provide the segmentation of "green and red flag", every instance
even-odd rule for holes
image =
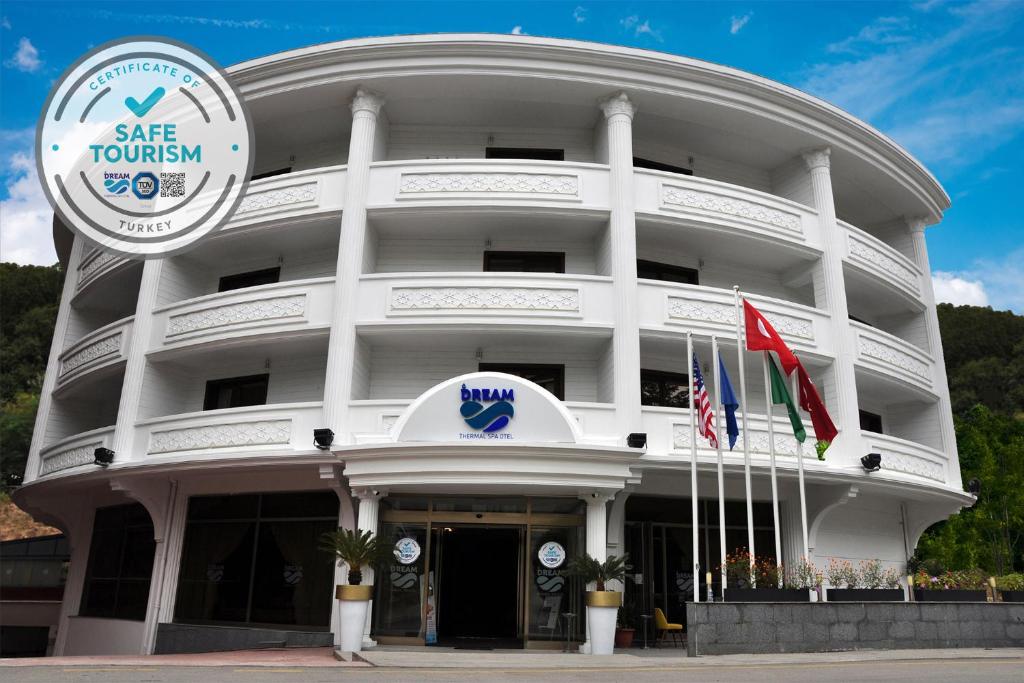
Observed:
[[[824,452],[839,433],[831,418],[814,384],[803,365],[798,360],[797,373],[799,389],[799,401],[800,407],[809,413],[817,442],[816,449],[819,459],[824,459]]]

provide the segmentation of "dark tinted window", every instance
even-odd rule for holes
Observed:
[[[634,167],[676,173],[686,175],[693,175],[693,170],[683,167],[633,156],[633,163]]]
[[[493,147],[487,147],[485,154],[486,158],[491,159],[518,159],[547,160],[564,161],[564,149],[542,148]]]
[[[279,282],[280,274],[280,267],[242,273],[221,277],[219,283],[218,292],[224,292],[244,288]]]
[[[85,616],[137,620],[145,620],[155,546],[153,525],[144,507],[138,503],[97,509],[96,513],[85,582],[79,615]]]
[[[689,408],[689,377],[685,374],[643,369],[641,369],[641,393],[642,405],[677,408]]]
[[[255,174],[251,176],[250,180],[257,180],[290,173],[292,171],[292,167],[284,167],[280,168]]]
[[[698,271],[695,269],[638,259],[637,264],[637,278],[697,285],[699,281]]]
[[[863,431],[868,431],[881,434],[883,433],[881,416],[864,410],[859,410],[860,428]]]
[[[548,364],[514,364],[492,363],[479,363],[479,372],[501,372],[524,378],[541,386],[560,400],[564,400],[564,365]]]
[[[484,251],[484,272],[526,272],[549,273],[565,273],[565,252],[531,252],[509,251]]]
[[[258,375],[212,380],[207,381],[204,402],[203,410],[210,410],[257,405],[262,405],[266,403],[269,374]]]

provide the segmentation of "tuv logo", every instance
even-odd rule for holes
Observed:
[[[460,410],[461,414],[465,421],[472,429],[488,433],[498,432],[508,425],[515,412],[513,405],[514,393],[513,389],[469,389],[464,383],[461,388],[461,396],[462,404]]]

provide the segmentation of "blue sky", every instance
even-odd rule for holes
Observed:
[[[866,120],[909,149],[939,178],[954,202],[943,223],[927,233],[938,298],[959,303],[986,304],[1024,314],[1024,213],[1017,202],[1024,178],[1024,2],[923,0],[909,3],[865,2],[411,2],[340,3],[320,2],[177,2],[171,3],[87,2],[74,3],[4,0],[0,38],[0,258],[25,263],[54,262],[47,207],[36,180],[31,148],[35,122],[53,80],[84,51],[107,40],[138,34],[164,34],[197,46],[224,65],[290,48],[354,37],[449,31],[516,33],[590,40],[657,50],[731,65],[811,92]]]

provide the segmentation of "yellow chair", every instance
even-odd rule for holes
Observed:
[[[655,626],[659,644],[671,634],[673,638],[673,644],[683,645],[682,634],[684,625],[676,623],[669,623],[663,611],[659,608],[654,609]]]

